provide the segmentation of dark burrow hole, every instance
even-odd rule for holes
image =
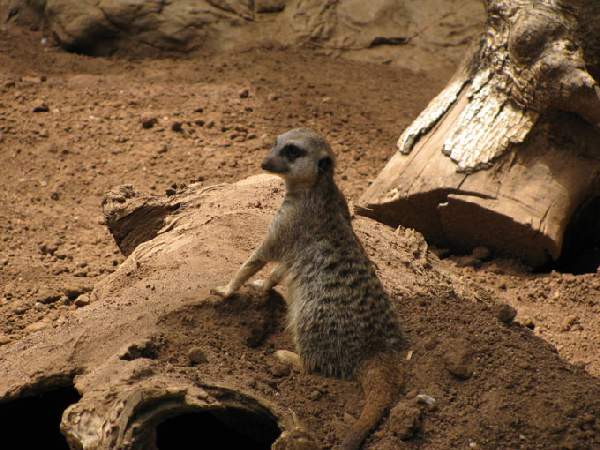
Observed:
[[[159,424],[156,431],[157,439],[157,448],[161,450],[180,450],[206,448],[211,449],[269,450],[281,432],[274,417],[267,414],[235,408],[226,408],[217,410],[189,412],[170,418]]]
[[[577,275],[587,273],[595,273],[600,264],[600,197],[595,197],[582,205],[574,214],[565,232],[562,254],[556,263],[550,268],[564,273],[571,273]]]
[[[0,425],[2,429],[2,441],[10,444],[6,447],[1,443],[0,448],[38,449],[53,450],[70,450],[65,438],[60,431],[60,425],[62,414],[69,405],[76,403],[81,399],[80,395],[72,385],[69,386],[32,394],[0,405]]]

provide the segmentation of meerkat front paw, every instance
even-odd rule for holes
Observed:
[[[286,350],[278,350],[274,352],[275,358],[281,363],[301,372],[303,371],[303,366],[302,361],[300,357],[297,353]]]
[[[214,295],[216,295],[223,298],[227,298],[233,295],[234,291],[228,286],[218,286],[210,289],[210,293]]]

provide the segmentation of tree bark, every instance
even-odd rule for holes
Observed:
[[[600,178],[600,89],[597,82],[600,70],[600,4],[595,0],[485,0],[488,19],[476,49],[472,51],[445,88],[404,132],[398,142],[398,150],[359,202],[357,212],[393,225],[403,224],[420,230],[434,243],[463,251],[482,244],[499,253],[519,257],[536,267],[560,257],[567,226],[580,207],[597,195]]]

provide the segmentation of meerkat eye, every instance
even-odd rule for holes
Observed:
[[[290,160],[291,161],[295,160],[295,159],[306,155],[306,151],[295,145],[289,144],[284,146],[282,150],[280,151],[280,155]]]

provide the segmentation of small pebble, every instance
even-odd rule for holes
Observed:
[[[37,301],[43,304],[48,304],[53,303],[57,301],[61,298],[61,294],[57,292],[47,289],[43,289],[45,290],[40,291],[36,297]]]
[[[198,347],[194,347],[189,350],[187,355],[188,357],[189,362],[192,366],[200,364],[205,363],[208,361],[205,353],[202,348]]]
[[[323,393],[319,390],[313,390],[309,395],[309,399],[316,401],[320,399],[322,397]]]
[[[81,295],[86,292],[90,292],[91,288],[81,285],[68,285],[63,288],[63,291],[66,296],[71,300],[75,300],[76,299]]]
[[[79,307],[83,307],[89,305],[91,301],[90,296],[89,294],[83,294],[79,295],[74,302],[75,306]]]
[[[416,397],[418,403],[425,404],[430,407],[431,407],[435,406],[436,402],[435,398],[426,394],[418,394]]]
[[[497,307],[496,316],[500,321],[506,324],[512,323],[517,314],[517,310],[511,306],[507,304],[502,304]]]
[[[284,377],[289,375],[291,371],[289,365],[282,363],[278,361],[274,361],[269,367],[269,370],[272,375],[276,377]]]
[[[40,103],[33,107],[32,112],[37,113],[45,112],[49,112],[49,106],[45,103]]]
[[[48,327],[49,323],[45,320],[41,320],[41,321],[36,322],[29,325],[25,328],[25,331],[30,332],[36,332],[44,329]]]
[[[149,129],[153,127],[158,123],[158,119],[156,117],[147,116],[143,117],[142,117],[141,121],[143,129]]]

